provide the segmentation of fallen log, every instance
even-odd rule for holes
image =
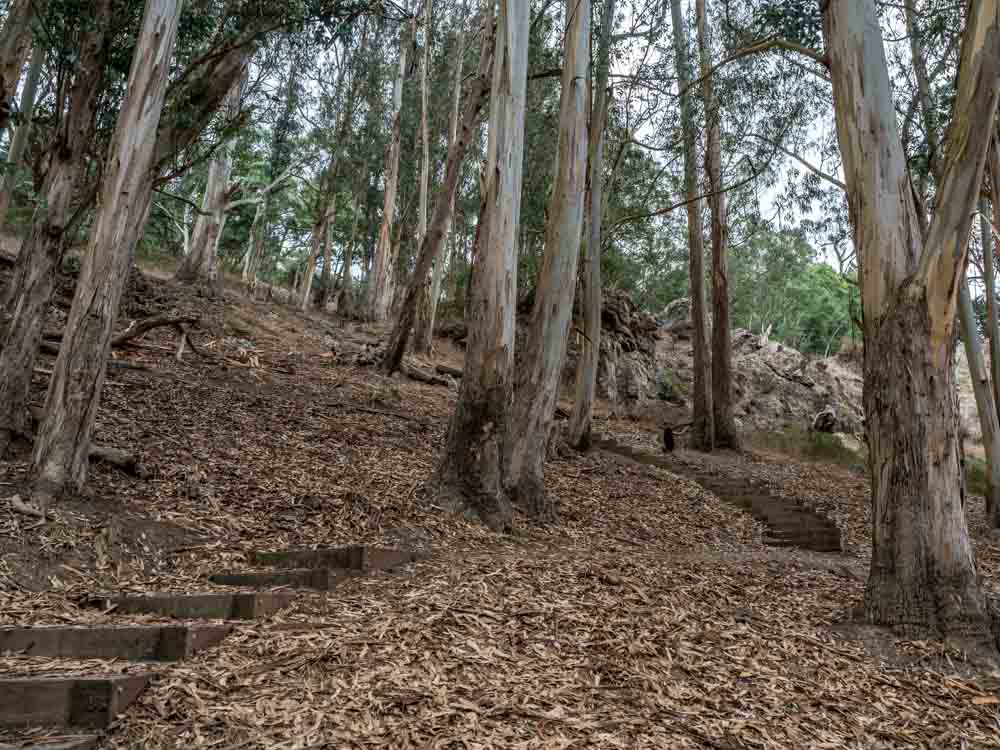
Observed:
[[[461,379],[463,375],[463,371],[462,369],[443,364],[437,364],[435,367],[436,372],[443,375],[447,375],[456,378]]]
[[[112,339],[112,347],[119,347],[132,340],[140,337],[149,331],[159,327],[170,326],[177,328],[179,333],[183,336],[187,334],[183,328],[184,324],[192,325],[197,323],[199,319],[193,316],[162,315],[140,320],[134,320],[127,328]]]

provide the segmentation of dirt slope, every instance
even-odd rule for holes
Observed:
[[[0,624],[153,621],[77,606],[96,593],[213,590],[208,574],[245,565],[248,550],[357,542],[405,544],[432,553],[405,573],[352,580],[330,594],[309,595],[268,621],[239,627],[235,636],[189,662],[153,666],[158,678],[102,742],[108,748],[301,748],[312,747],[599,748],[1000,747],[1000,673],[963,665],[961,656],[925,642],[901,642],[848,625],[850,610],[862,597],[867,559],[867,491],[857,474],[765,455],[730,457],[719,470],[757,478],[792,496],[806,496],[839,520],[850,543],[842,556],[764,548],[761,528],[746,515],[686,480],[657,468],[631,466],[603,453],[565,454],[549,464],[548,489],[559,505],[560,522],[540,528],[521,522],[515,535],[499,536],[444,515],[427,493],[452,406],[455,388],[384,377],[352,361],[375,331],[230,296],[222,307],[161,283],[160,296],[203,316],[194,340],[207,356],[174,357],[174,334],[163,329],[121,356],[150,370],[111,370],[96,437],[104,443],[140,451],[153,476],[143,481],[97,466],[87,497],[67,501],[45,527],[0,505]],[[991,593],[1000,594],[1000,549],[982,534],[980,505],[970,509],[981,570]],[[638,447],[656,451],[655,437],[632,422],[600,419],[597,429]],[[50,659],[0,657],[3,674],[52,674]],[[25,463],[0,463],[2,495],[22,486]],[[129,663],[58,664],[60,670],[128,672]],[[272,626],[287,621],[323,623],[322,629],[288,633]]]

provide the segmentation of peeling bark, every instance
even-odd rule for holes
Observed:
[[[545,517],[553,515],[553,510],[547,501],[544,484],[544,471],[548,440],[559,391],[572,312],[584,212],[588,143],[587,120],[587,91],[591,13],[590,0],[566,0],[567,23],[562,72],[559,134],[552,195],[548,211],[543,262],[538,278],[533,309],[525,344],[526,348],[515,393],[513,432],[516,437],[510,444],[509,479],[511,497],[531,515]]]
[[[458,399],[449,428],[437,479],[437,495],[449,510],[479,519],[494,529],[503,529],[512,523],[512,507],[505,493],[505,446],[508,440],[513,392],[517,244],[522,180],[529,27],[529,3],[512,0],[499,0],[495,65],[490,93],[490,121],[483,206],[475,249],[474,276],[470,285],[470,303],[466,361]]]
[[[92,228],[59,356],[56,360],[45,403],[45,416],[36,438],[32,459],[33,500],[42,508],[67,489],[80,490],[85,483],[89,448],[103,383],[117,309],[138,238],[147,218],[152,198],[155,135],[163,107],[168,73],[182,4],[177,0],[147,0],[126,90],[105,167],[99,209]]]
[[[46,55],[45,45],[36,44],[25,80],[20,102],[20,120],[11,140],[7,158],[7,167],[0,190],[0,229],[5,223],[10,204],[17,183],[17,174],[30,134],[38,83]]]
[[[92,138],[97,104],[102,87],[109,42],[107,35],[110,19],[111,0],[100,0],[93,8],[93,22],[89,32],[82,40],[79,54],[80,64],[71,88],[69,110],[48,149],[51,157],[41,190],[44,200],[36,210],[28,233],[22,242],[11,278],[5,290],[2,306],[9,317],[0,354],[0,456],[5,454],[14,436],[26,434],[30,427],[28,408],[30,387],[56,276],[68,239],[65,235],[85,169],[84,155]]]
[[[870,623],[892,627],[907,635],[938,633],[961,647],[996,658],[997,644],[989,606],[979,583],[964,514],[952,339],[973,211],[977,200],[997,103],[997,79],[1000,56],[1000,10],[996,0],[972,0],[963,40],[957,93],[934,214],[926,239],[922,236],[893,106],[884,47],[874,0],[831,2],[823,10],[838,133],[856,246],[860,262],[864,323],[864,398],[873,502],[873,552],[864,605],[865,617]]]
[[[40,0],[12,0],[8,7],[6,17],[0,32],[0,130],[8,128],[13,108],[12,101],[20,79],[22,69],[30,51],[32,37],[31,26],[36,10],[41,13],[46,4]]]

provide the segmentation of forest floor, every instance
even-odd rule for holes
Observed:
[[[0,625],[156,622],[83,605],[97,596],[126,592],[232,590],[207,582],[208,574],[247,567],[247,552],[299,546],[380,543],[425,550],[429,557],[400,571],[350,579],[329,593],[303,593],[290,608],[266,620],[240,624],[222,644],[181,663],[141,665],[158,676],[108,733],[101,748],[238,748],[377,747],[412,748],[1000,748],[1000,672],[964,664],[962,655],[935,643],[899,640],[852,624],[867,572],[869,510],[865,477],[841,467],[759,452],[704,458],[682,450],[679,459],[766,482],[773,492],[808,501],[839,522],[846,551],[837,555],[764,547],[762,527],[746,514],[674,473],[622,461],[600,451],[562,454],[547,465],[547,491],[558,507],[559,521],[542,527],[520,519],[515,534],[499,535],[444,514],[428,492],[457,388],[383,376],[352,361],[364,338],[376,339],[379,331],[228,294],[224,304],[206,302],[164,282],[154,282],[159,308],[199,314],[193,338],[206,357],[188,351],[178,362],[174,331],[162,328],[114,355],[150,369],[110,369],[97,426],[97,442],[140,452],[150,477],[134,478],[95,464],[86,496],[64,502],[47,525],[0,506]],[[3,675],[138,671],[137,664],[0,657]],[[985,534],[981,499],[972,498],[968,510],[984,586],[1000,598],[1000,547]],[[658,436],[645,424],[599,418],[596,431],[655,454]],[[0,495],[21,490],[26,468],[25,457],[0,464]],[[275,624],[316,623],[311,630],[280,630]],[[36,375],[41,400],[49,359]],[[457,352],[442,345],[442,358],[458,365]]]

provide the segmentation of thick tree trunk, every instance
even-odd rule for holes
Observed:
[[[704,248],[697,171],[697,133],[690,90],[691,72],[689,45],[680,0],[671,0],[674,48],[680,97],[681,122],[683,134],[685,197],[687,201],[689,261],[690,305],[693,330],[692,335],[693,361],[691,447],[697,450],[711,451],[714,445],[713,413],[711,401],[711,366],[705,313],[706,307],[703,260]]]
[[[587,82],[589,78],[591,9],[589,0],[567,0],[565,43],[562,72],[559,134],[552,197],[549,205],[544,257],[535,292],[534,304],[525,344],[526,348],[515,393],[515,399],[509,477],[512,498],[530,514],[537,516],[553,515],[544,489],[544,469],[550,430],[560,386],[571,319],[584,212],[588,142],[587,121]]]
[[[85,169],[84,155],[92,137],[96,107],[101,91],[108,48],[106,36],[110,20],[111,0],[101,0],[93,6],[91,30],[84,36],[79,53],[80,65],[74,79],[64,124],[48,147],[51,159],[41,190],[44,199],[35,212],[29,232],[22,242],[15,264],[14,272],[5,290],[2,306],[8,317],[0,351],[0,456],[4,455],[14,435],[27,435],[31,427],[28,412],[31,379],[40,344],[58,268],[68,239],[64,235]]]
[[[483,47],[477,76],[472,83],[463,115],[461,129],[450,145],[446,161],[445,177],[435,200],[434,213],[429,229],[421,241],[415,269],[400,306],[397,320],[390,336],[382,367],[386,372],[391,373],[398,369],[403,357],[414,321],[422,289],[434,259],[440,256],[452,214],[461,166],[489,87],[489,77],[492,71],[495,34],[488,28],[484,35]]]
[[[0,130],[6,129],[9,124],[13,108],[13,98],[17,88],[23,66],[28,56],[32,40],[31,25],[35,12],[42,13],[46,4],[40,0],[12,0],[8,7],[6,17],[0,32]]]
[[[328,213],[324,216],[323,239],[323,268],[321,278],[322,291],[318,306],[321,310],[325,310],[331,297],[333,280],[332,255],[332,239],[334,219],[335,217]]]
[[[105,167],[99,207],[89,239],[62,344],[50,382],[45,405],[45,416],[36,438],[32,460],[33,497],[42,508],[67,488],[79,490],[85,484],[88,452],[106,370],[115,317],[136,244],[148,214],[152,193],[155,134],[162,110],[181,6],[179,0],[147,0],[126,90]]]
[[[28,142],[40,73],[46,57],[46,47],[38,43],[34,49],[26,77],[20,101],[20,121],[12,137],[7,157],[7,167],[0,190],[0,228],[4,226],[17,180],[17,172]]]
[[[418,213],[417,246],[420,246],[427,232],[427,224],[430,160],[428,116],[428,78],[429,52],[431,41],[430,28],[430,19],[432,0],[425,0],[424,33],[424,43],[421,84],[421,119],[420,126],[422,149],[422,156]],[[433,340],[430,321],[431,279],[429,273],[422,281],[420,298],[418,304],[416,326],[413,341],[413,348],[416,353],[427,354],[431,352]]]
[[[953,333],[972,215],[978,195],[995,114],[1000,53],[1000,17],[996,0],[972,0],[963,41],[957,94],[937,199],[937,212],[923,241],[893,106],[882,36],[874,0],[824,5],[824,32],[829,56],[838,134],[861,272],[865,346],[864,395],[873,502],[873,553],[864,609],[867,621],[913,634],[934,631],[953,639],[961,646],[997,655],[989,608],[978,581],[963,508],[954,366]]]
[[[733,417],[732,392],[732,362],[728,289],[728,227],[727,204],[722,182],[721,125],[720,107],[714,90],[710,42],[708,35],[706,0],[696,0],[697,23],[702,83],[702,94],[706,115],[707,140],[705,161],[710,195],[708,199],[711,213],[713,323],[712,330],[711,381],[714,446],[735,449],[739,448],[739,440]]]
[[[362,214],[360,208],[360,194],[355,194],[352,212],[353,220],[350,238],[344,249],[344,256],[341,271],[340,289],[335,302],[334,309],[341,312],[354,313],[348,309],[351,291],[351,268],[353,264],[353,254],[358,232],[361,222]],[[367,175],[362,185],[367,188]]]
[[[456,408],[449,427],[437,481],[438,496],[450,510],[478,518],[491,527],[499,530],[512,524],[512,508],[504,490],[505,471],[504,460],[509,433],[513,391],[515,318],[517,275],[516,256],[521,197],[529,35],[529,3],[516,0],[499,0],[495,61],[490,96],[490,119],[486,184],[470,294],[471,298],[465,364]]]
[[[217,248],[227,219],[226,200],[232,168],[234,138],[228,138],[217,149],[209,165],[207,180],[201,206],[202,213],[196,219],[190,242],[190,251],[184,258],[176,273],[175,279],[184,283],[202,286],[211,297],[220,298],[223,292],[223,281],[218,269]],[[223,105],[227,121],[234,122],[239,116],[241,102],[247,79],[245,72],[228,93]]]
[[[382,221],[374,258],[372,282],[369,286],[369,318],[376,321],[383,321],[388,318],[393,299],[394,287],[395,255],[393,251],[392,233],[397,194],[401,140],[402,89],[407,67],[407,51],[415,29],[416,17],[413,18],[410,34],[401,33],[399,57],[399,68],[393,91],[393,121],[390,147],[386,169],[385,188]]]
[[[302,293],[300,306],[303,312],[308,310],[312,292],[312,286],[314,279],[316,270],[316,266],[320,253],[327,244],[327,233],[330,228],[325,215],[320,227],[314,229],[314,245],[306,266],[305,275],[302,285],[303,290]],[[335,207],[331,205],[331,210],[335,212]]]
[[[597,74],[594,86],[589,139],[590,194],[588,234],[582,279],[583,339],[576,369],[573,411],[570,420],[568,439],[571,445],[578,450],[589,450],[591,443],[591,425],[593,405],[595,396],[600,349],[602,292],[601,266],[604,172],[604,151],[608,102],[607,90],[609,85],[611,39],[614,25],[615,0],[605,0],[600,39],[597,56]]]

